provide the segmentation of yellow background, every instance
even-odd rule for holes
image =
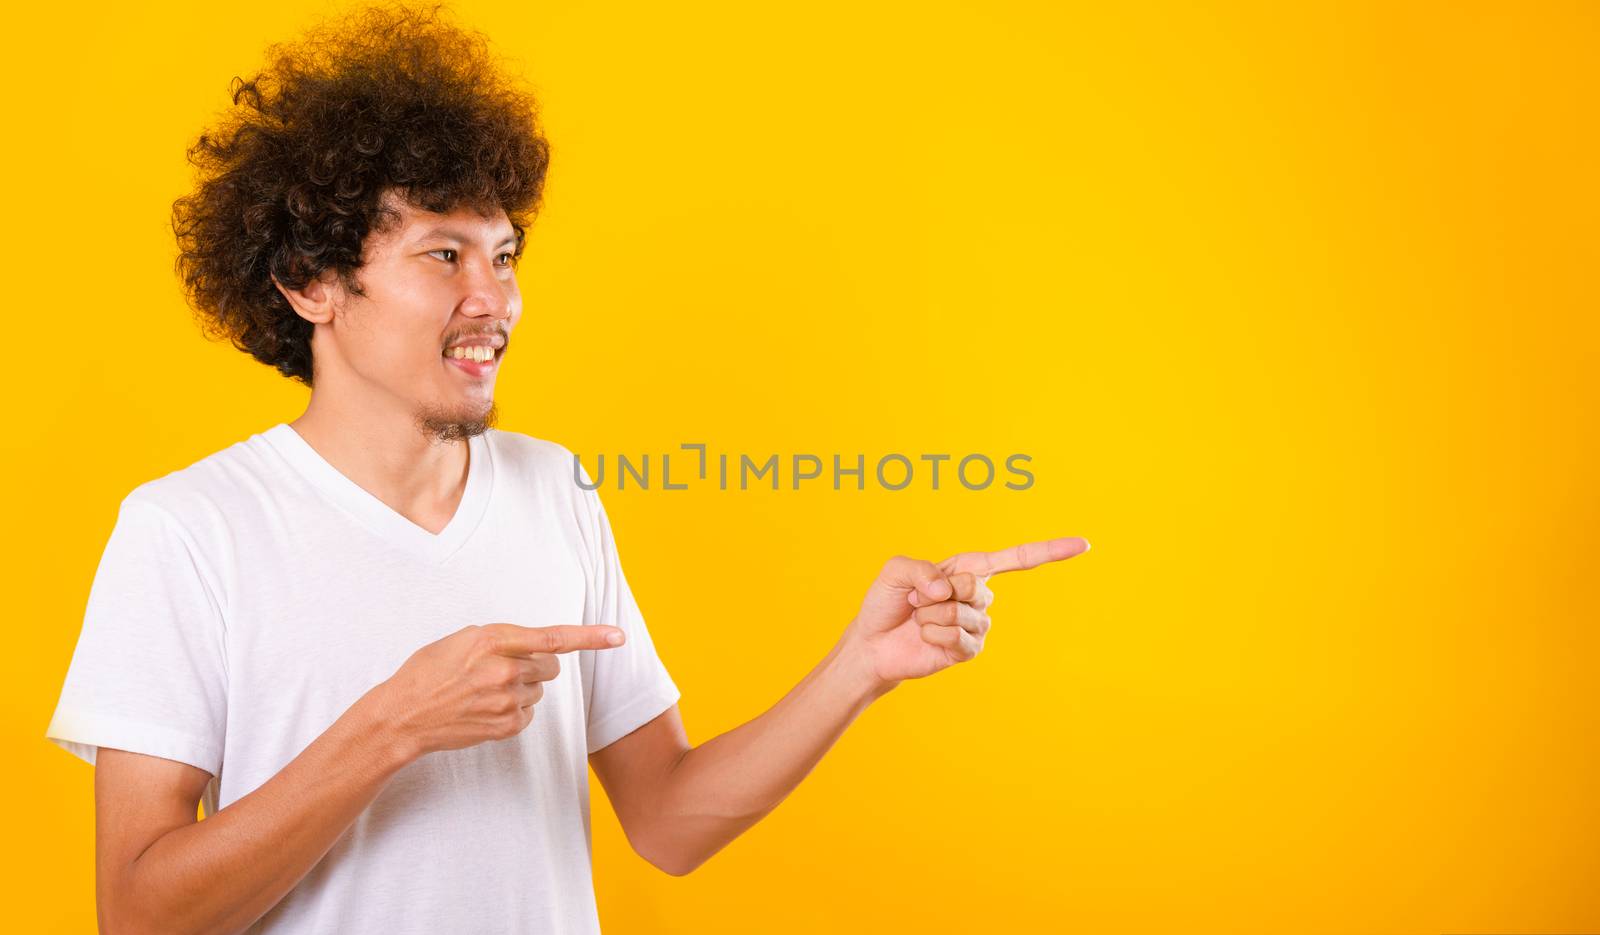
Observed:
[[[1596,435],[1596,6],[1587,3],[1031,4],[985,3],[460,4],[461,19],[487,31],[539,92],[554,153],[546,204],[523,263],[522,351],[498,379],[502,427],[556,440],[584,455],[661,452],[695,441],[729,452],[1032,454],[1033,489],[858,491],[604,491],[626,567],[697,744],[766,710],[831,647],[881,561],[1083,534],[1092,554],[995,581],[994,630],[977,660],[902,687],[871,708],[778,811],[687,878],[669,878],[631,854],[595,783],[595,882],[606,931],[1600,932]],[[202,340],[178,292],[167,210],[191,178],[182,153],[265,48],[312,23],[316,5],[184,3],[149,10],[40,4],[10,12],[5,40],[7,381],[4,701],[11,844],[0,858],[12,931],[93,932],[92,770],[44,739],[100,553],[125,492],[302,411],[306,391],[227,346]]]

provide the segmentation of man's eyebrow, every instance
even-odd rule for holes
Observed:
[[[433,228],[425,232],[416,239],[420,242],[437,237],[444,237],[470,244],[475,243],[475,239],[452,228],[442,226]],[[496,244],[496,248],[509,244],[515,244],[517,240],[515,231]]]

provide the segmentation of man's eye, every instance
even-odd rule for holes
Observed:
[[[500,265],[504,267],[515,266],[517,259],[516,253],[506,252],[497,256],[497,260],[505,260]],[[453,249],[447,248],[433,251],[429,251],[429,255],[450,254],[450,256],[441,258],[448,262],[454,262],[456,258],[455,254],[458,252]]]

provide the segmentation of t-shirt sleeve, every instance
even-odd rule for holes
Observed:
[[[227,680],[222,613],[191,538],[168,509],[132,494],[124,499],[91,586],[83,624],[46,737],[92,765],[99,747],[110,747],[184,762],[218,775],[221,769],[226,719]]]
[[[586,497],[597,532],[598,547],[595,562],[596,624],[619,627],[627,636],[621,647],[584,651],[592,657],[592,680],[586,689],[587,711],[587,753],[592,754],[654,719],[678,701],[680,694],[657,653],[641,613],[622,570],[608,516],[597,496],[591,490]]]

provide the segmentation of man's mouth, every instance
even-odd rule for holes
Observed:
[[[462,345],[450,348],[443,352],[443,356],[448,363],[473,376],[483,376],[493,372],[497,366],[503,350],[484,345]]]

